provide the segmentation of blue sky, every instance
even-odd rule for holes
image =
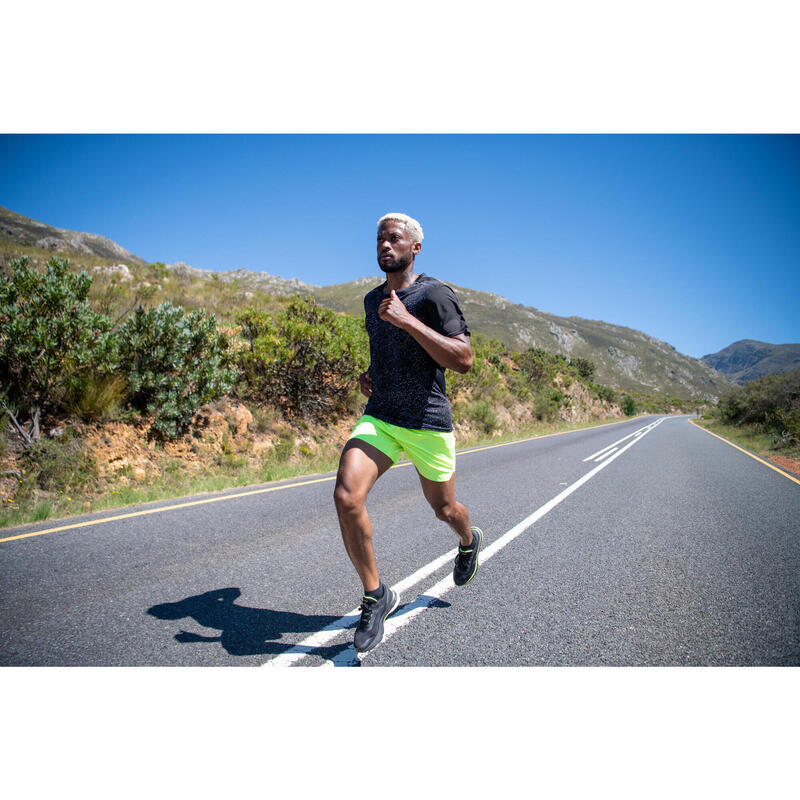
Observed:
[[[551,313],[597,319],[639,329],[697,358],[745,337],[776,343],[800,342],[800,137],[782,135],[84,135],[0,135],[0,205],[55,226],[106,235],[146,260],[184,261],[196,267],[218,270],[248,268],[324,286],[378,273],[374,250],[374,222],[386,211],[404,211],[421,220],[426,236],[416,269],[463,286],[492,292]]]

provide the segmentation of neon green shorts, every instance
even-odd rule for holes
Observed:
[[[387,423],[368,415],[363,415],[355,425],[350,438],[356,438],[373,446],[389,457],[394,465],[403,451],[422,476],[436,482],[445,482],[451,478],[455,470],[455,437],[453,432],[446,432],[408,429]]]

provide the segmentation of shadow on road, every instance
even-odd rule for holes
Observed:
[[[156,605],[148,609],[147,613],[159,619],[168,620],[178,620],[188,617],[194,619],[200,626],[220,630],[220,636],[206,636],[182,630],[174,636],[177,642],[185,643],[219,643],[230,655],[243,656],[264,654],[277,655],[293,647],[292,643],[283,644],[278,641],[285,633],[309,633],[318,631],[338,619],[334,616],[318,615],[305,615],[292,612],[253,608],[238,605],[234,602],[241,594],[240,589],[232,587],[207,592],[175,602]],[[348,643],[316,649],[315,653],[327,659],[333,659],[350,646]]]

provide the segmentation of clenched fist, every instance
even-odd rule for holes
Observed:
[[[397,295],[395,290],[391,290],[390,295],[383,300],[378,309],[378,315],[381,319],[401,328],[404,327],[405,320],[413,318]]]

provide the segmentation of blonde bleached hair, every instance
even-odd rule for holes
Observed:
[[[418,221],[411,217],[403,213],[395,212],[383,215],[378,221],[377,226],[379,230],[383,222],[392,221],[397,221],[403,223],[407,231],[414,242],[422,242],[424,236],[422,227]]]

